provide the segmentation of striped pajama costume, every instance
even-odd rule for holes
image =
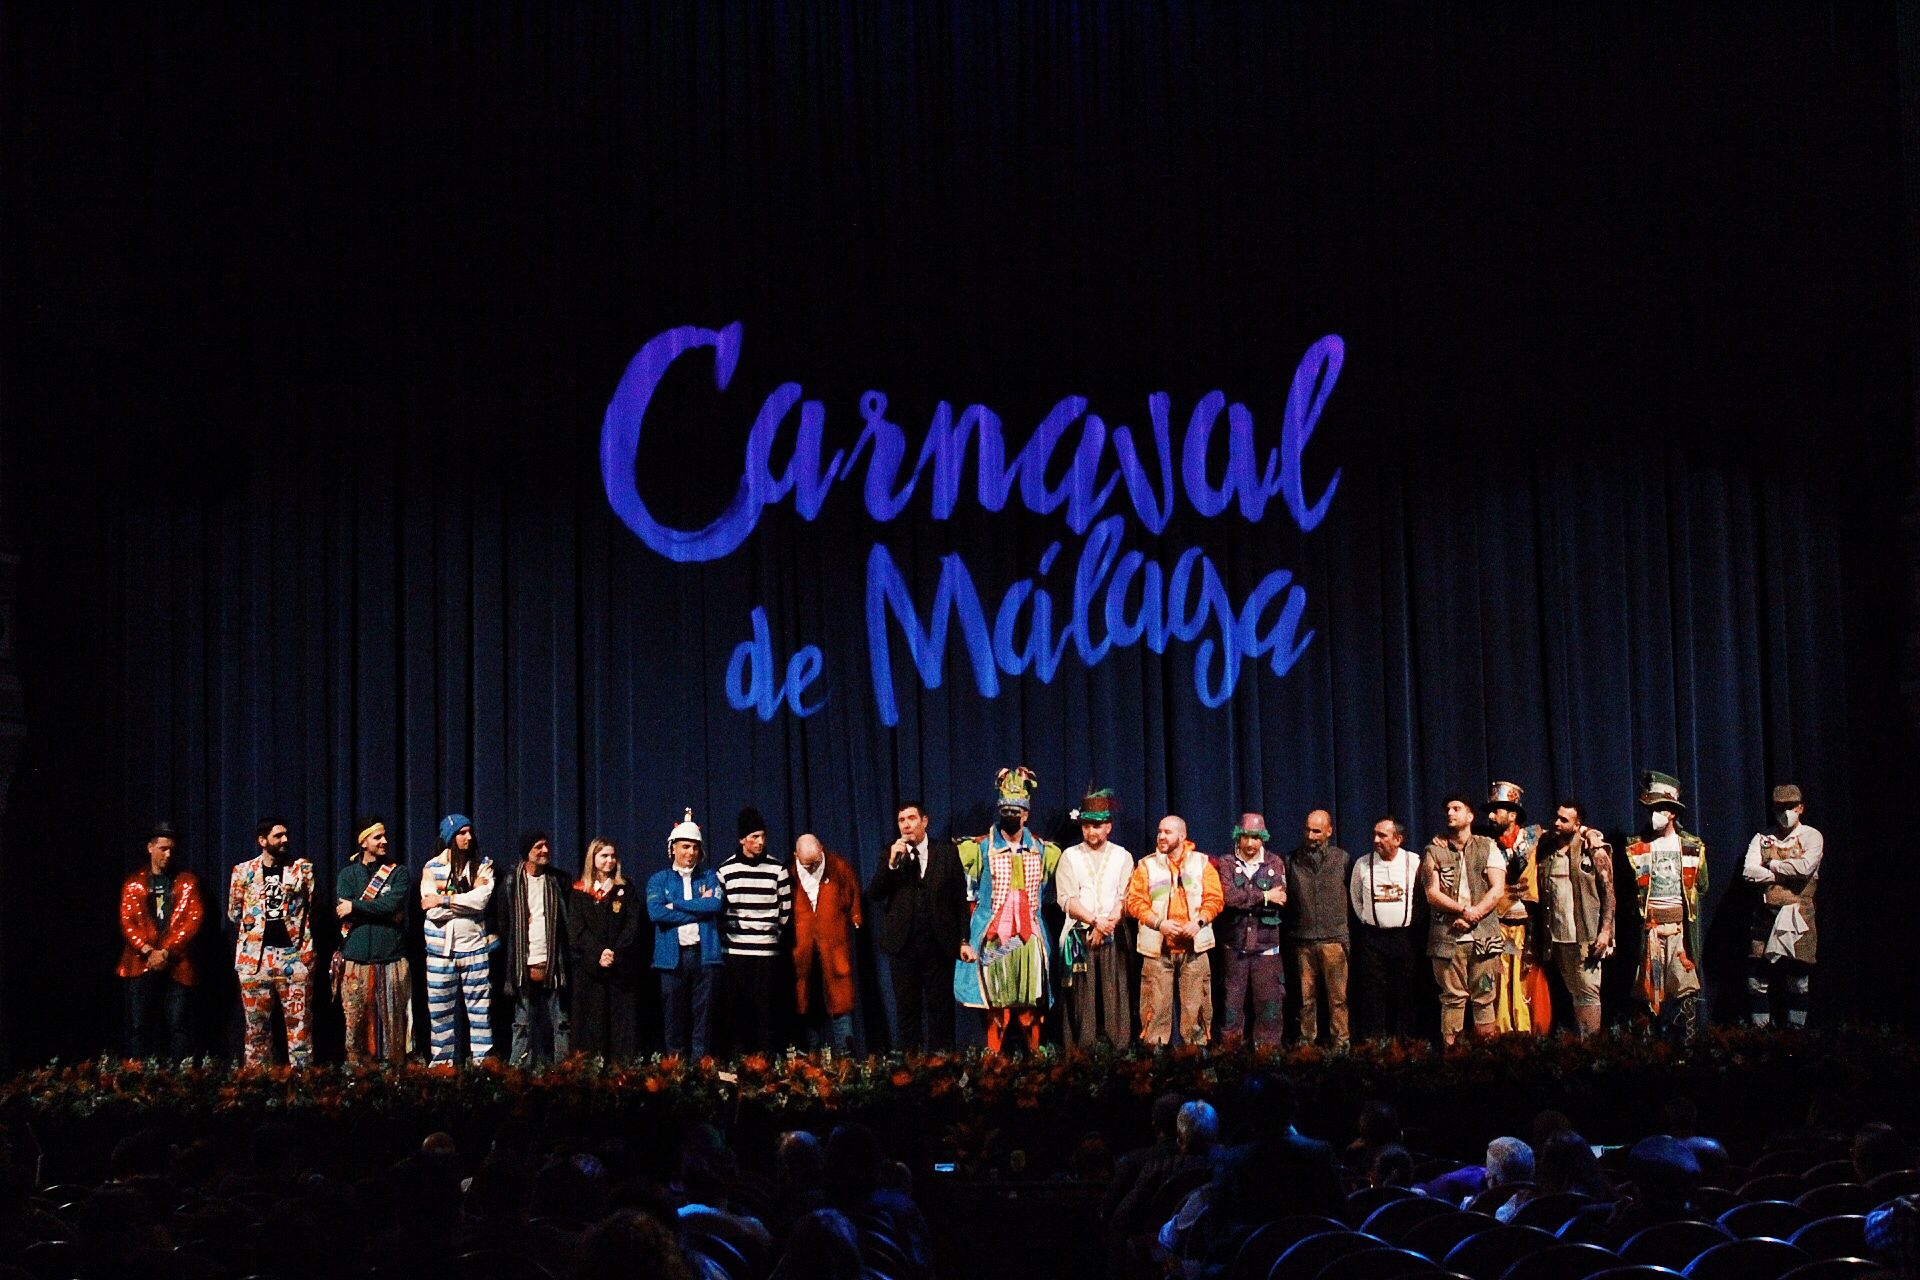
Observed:
[[[446,897],[445,905],[427,908],[425,927],[430,1063],[451,1065],[456,1057],[458,1011],[464,1006],[467,1018],[470,1059],[477,1061],[493,1054],[491,1019],[491,951],[497,944],[485,921],[494,881],[491,861],[481,857],[467,888],[447,888],[452,864],[444,851],[424,867],[420,884],[423,906],[429,898]]]

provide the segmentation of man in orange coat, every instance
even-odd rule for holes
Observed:
[[[133,1058],[164,1054],[175,1062],[188,1056],[187,993],[197,980],[187,949],[201,926],[204,911],[195,875],[186,871],[168,874],[178,837],[170,825],[160,822],[148,833],[146,862],[124,880],[120,897],[119,921],[124,944],[116,972],[126,983],[126,1055]],[[167,1030],[164,1047],[159,1039],[162,1016]]]
[[[796,842],[793,854],[795,884],[793,948],[796,1011],[810,1048],[819,1048],[823,1042],[846,1053],[854,1050],[854,1009],[856,990],[854,934],[863,924],[860,889],[855,870],[839,855],[826,851],[815,835],[802,834]]]

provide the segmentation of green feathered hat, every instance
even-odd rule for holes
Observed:
[[[1117,801],[1111,787],[1089,791],[1078,807],[1070,812],[1070,819],[1084,823],[1110,822],[1117,811]]]

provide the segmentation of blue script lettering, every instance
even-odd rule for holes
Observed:
[[[1070,643],[1090,666],[1115,647],[1145,642],[1154,653],[1164,653],[1167,640],[1198,641],[1194,659],[1194,690],[1204,705],[1217,708],[1231,698],[1245,660],[1265,657],[1275,676],[1286,675],[1304,654],[1315,633],[1302,630],[1307,594],[1286,569],[1267,573],[1236,612],[1215,564],[1197,548],[1183,552],[1169,575],[1136,551],[1119,552],[1124,523],[1117,515],[1098,522],[1083,547],[1075,569],[1071,610],[1061,630],[1054,632],[1054,597],[1043,581],[1061,551],[1056,541],[1042,554],[1037,575],[1014,582],[1002,596],[989,632],[986,608],[960,555],[943,556],[940,576],[925,627],[921,625],[909,583],[884,545],[875,544],[869,555],[866,597],[870,669],[876,704],[885,726],[899,721],[891,631],[896,625],[923,687],[936,690],[943,682],[948,637],[956,620],[980,695],[997,697],[1001,675],[1017,676],[1029,670],[1049,682]],[[1128,598],[1135,578],[1143,583],[1138,606],[1129,617]],[[1095,642],[1093,631],[1096,615],[1105,633]],[[1277,602],[1277,614],[1265,626],[1266,616]]]
[[[805,690],[818,678],[824,668],[824,655],[816,645],[803,645],[788,662],[785,681],[777,684],[773,675],[775,659],[769,622],[762,607],[752,609],[753,638],[736,646],[729,660],[724,685],[729,704],[736,711],[755,710],[761,721],[770,721],[783,701],[791,712],[802,719],[820,710],[825,700],[808,704],[804,699]]]
[[[930,508],[933,519],[948,520],[956,509],[970,441],[976,466],[976,500],[984,511],[1000,512],[1016,492],[1026,510],[1041,516],[1066,508],[1066,523],[1076,534],[1086,534],[1122,483],[1140,524],[1153,534],[1164,531],[1177,500],[1169,396],[1156,391],[1147,401],[1158,474],[1157,489],[1131,428],[1121,423],[1110,429],[1081,396],[1058,400],[1010,462],[1000,417],[984,405],[971,404],[958,413],[944,400],[934,408],[910,475],[899,478],[909,448],[904,430],[887,418],[887,396],[871,390],[861,398],[862,430],[852,448],[823,457],[826,410],[795,382],[784,382],[765,398],[748,435],[740,483],[722,515],[700,530],[676,530],[655,520],[639,491],[634,468],[645,416],[659,382],[675,358],[698,347],[713,348],[716,389],[726,391],[739,357],[744,327],[738,321],[719,330],[686,326],[659,333],[634,356],[608,405],[601,438],[601,466],[606,496],[617,515],[651,550],[679,563],[715,560],[735,551],[756,526],[761,510],[792,495],[801,518],[815,520],[836,482],[848,478],[866,453],[864,504],[871,519],[886,524],[906,510],[927,467],[932,466]],[[1330,334],[1310,346],[1293,373],[1278,448],[1259,453],[1252,411],[1216,390],[1202,397],[1191,413],[1179,453],[1179,488],[1200,516],[1215,518],[1235,501],[1243,518],[1258,522],[1276,494],[1302,532],[1322,522],[1341,478],[1337,469],[1316,501],[1306,495],[1302,460],[1344,362],[1344,343]],[[1206,473],[1209,441],[1221,412],[1227,416],[1228,446],[1224,473],[1217,483]],[[776,441],[798,407],[792,454],[783,470],[773,466]],[[1077,423],[1078,434],[1059,482],[1049,485],[1047,472]],[[1100,471],[1110,436],[1118,469]]]

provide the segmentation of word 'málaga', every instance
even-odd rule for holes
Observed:
[[[1216,389],[1194,404],[1176,459],[1168,394],[1148,396],[1152,466],[1128,425],[1108,426],[1082,396],[1060,398],[1010,460],[1000,417],[984,405],[936,405],[910,471],[902,478],[908,434],[887,418],[887,396],[872,390],[861,397],[862,431],[852,447],[823,457],[826,409],[789,381],[766,395],[747,437],[740,483],[725,511],[701,529],[683,530],[660,523],[639,492],[634,465],[647,410],[667,367],[690,349],[712,348],[716,389],[726,391],[737,365],[744,329],[738,322],[717,330],[684,325],[658,334],[633,357],[608,406],[601,438],[602,479],[611,508],[649,548],[678,563],[704,562],[730,555],[752,533],[763,510],[790,497],[802,519],[814,520],[835,488],[867,461],[861,496],[870,519],[885,524],[907,510],[924,484],[930,517],[949,519],[960,502],[964,467],[975,463],[975,501],[987,512],[1002,512],[1013,497],[1037,516],[1061,511],[1074,534],[1087,534],[1063,609],[1043,582],[1062,548],[1056,542],[1042,555],[1037,575],[1010,585],[990,618],[960,555],[947,554],[924,626],[909,583],[886,548],[876,543],[868,557],[867,630],[874,696],[884,724],[898,723],[889,617],[898,625],[909,657],[927,689],[942,684],[948,635],[956,622],[981,695],[996,696],[1002,674],[1051,680],[1068,646],[1090,667],[1117,645],[1143,644],[1160,653],[1171,640],[1199,641],[1195,656],[1195,690],[1205,705],[1219,706],[1231,695],[1243,660],[1267,656],[1276,675],[1290,670],[1313,637],[1299,632],[1307,596],[1286,570],[1274,570],[1235,608],[1215,566],[1198,548],[1188,549],[1168,571],[1136,551],[1121,551],[1125,517],[1104,514],[1123,485],[1135,519],[1151,534],[1163,532],[1180,497],[1201,517],[1216,518],[1234,507],[1249,523],[1261,520],[1276,497],[1303,533],[1321,524],[1339,483],[1337,469],[1316,501],[1305,494],[1301,460],[1345,357],[1341,338],[1327,334],[1308,349],[1293,373],[1277,449],[1258,452],[1251,410]],[[805,692],[825,667],[817,646],[803,646],[777,682],[764,610],[753,609],[755,637],[736,648],[725,679],[731,704],[770,720],[782,704],[803,717],[824,704]],[[1224,412],[1227,432],[1226,467],[1217,482],[1207,471],[1212,436]],[[776,470],[774,453],[784,429],[797,416],[786,464]],[[1057,483],[1046,480],[1063,448],[1070,452]]]

